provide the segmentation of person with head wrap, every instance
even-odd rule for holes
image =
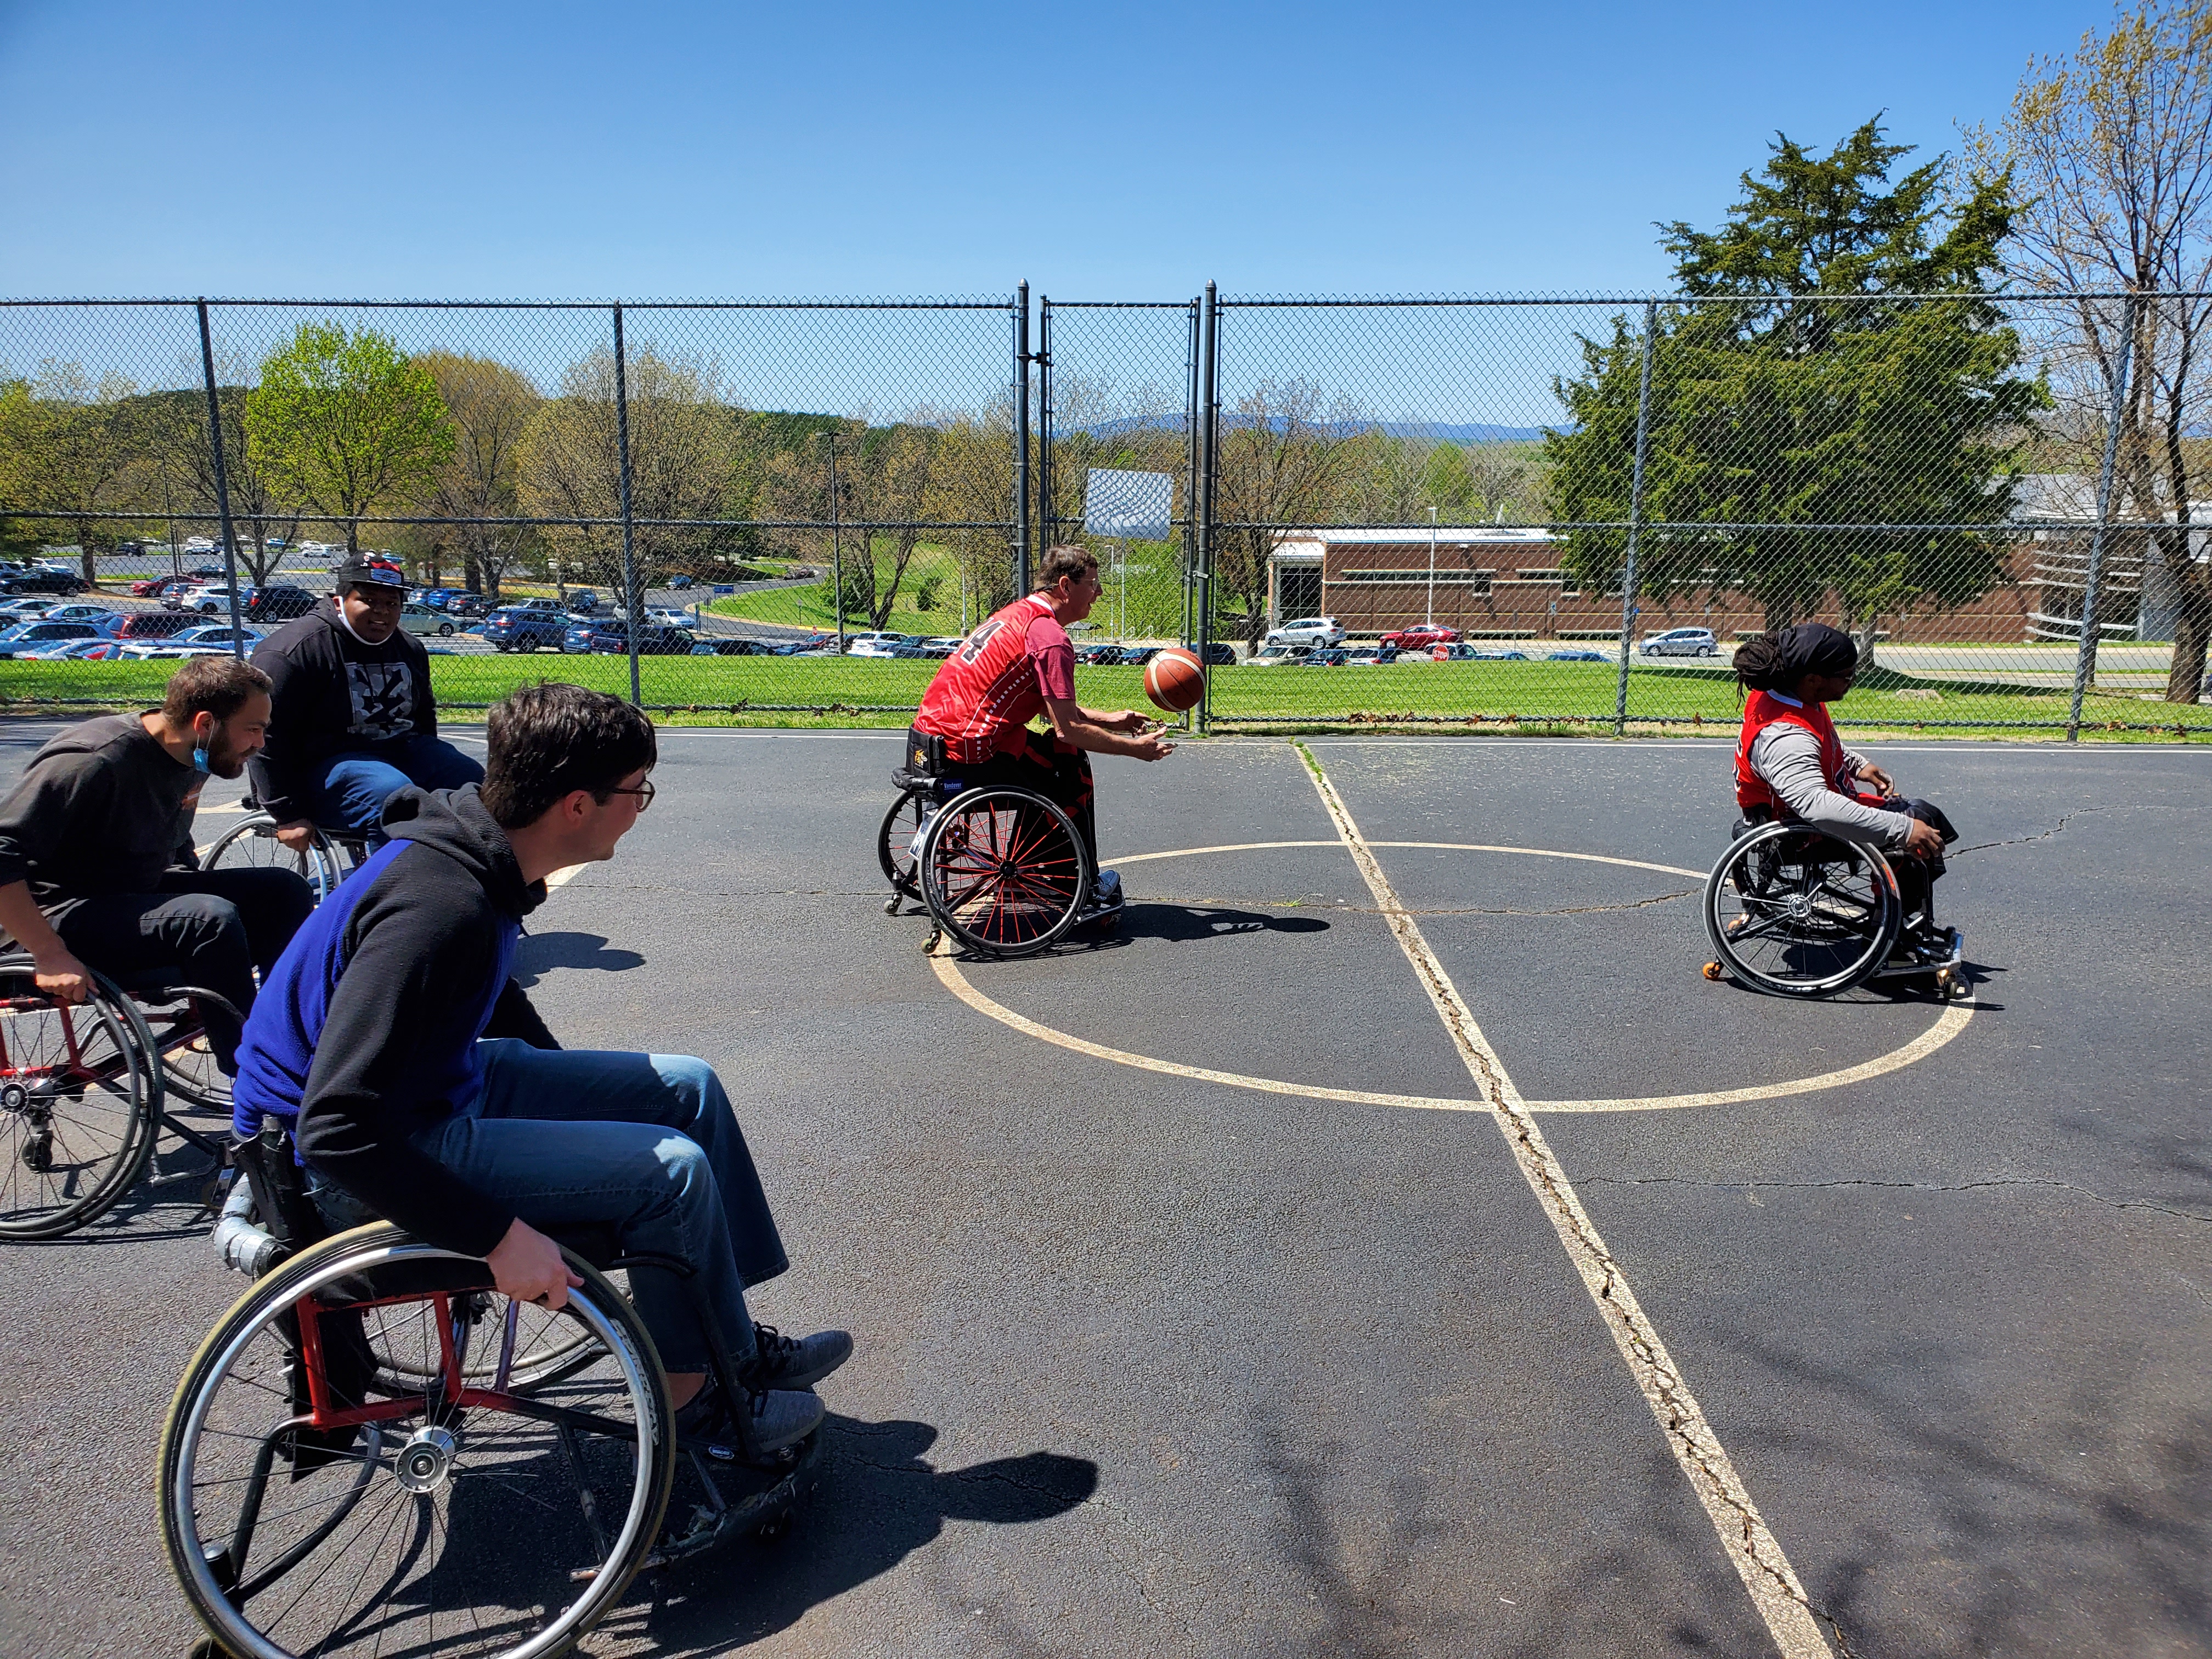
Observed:
[[[1895,859],[1908,923],[1927,909],[1928,884],[1943,872],[1942,849],[1957,836],[1947,817],[1929,802],[1899,798],[1889,775],[1873,762],[1844,748],[1825,705],[1848,694],[1857,670],[1857,649],[1847,634],[1824,623],[1810,621],[1754,636],[1737,647],[1733,661],[1736,677],[1747,695],[1736,755],[1736,799],[1747,820],[1758,823],[1778,818],[1802,822],[1841,839],[1876,846]]]

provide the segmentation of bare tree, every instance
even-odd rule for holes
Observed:
[[[2194,704],[2203,693],[2208,641],[2212,641],[2212,567],[2192,555],[2193,489],[2201,487],[2203,445],[2191,441],[2212,403],[2206,374],[2212,304],[2203,296],[2212,282],[2212,15],[2203,4],[2157,3],[2118,17],[2109,34],[2087,33],[2072,59],[2032,62],[1998,130],[1969,130],[1970,155],[1986,173],[2009,167],[2019,198],[2031,204],[2016,216],[2009,266],[2031,286],[2051,293],[2119,289],[2143,297],[2134,306],[2077,301],[2068,307],[2076,339],[2054,366],[2086,381],[2081,402],[2099,412],[2081,436],[2101,440],[2103,389],[2115,384],[2127,317],[2134,318],[2133,363],[2119,436],[2116,516],[2164,522],[2148,535],[2158,568],[2146,572],[2146,588],[2162,585],[2173,607],[2173,643],[2166,697]]]
[[[504,573],[531,544],[532,526],[487,522],[520,516],[520,459],[525,432],[544,399],[521,373],[493,360],[435,351],[415,358],[435,380],[458,438],[454,455],[440,474],[428,503],[430,514],[462,521],[446,529],[459,548],[466,588],[498,599]]]
[[[1317,523],[1334,514],[1357,453],[1346,433],[1358,430],[1346,412],[1326,410],[1321,389],[1304,380],[1279,381],[1262,380],[1221,421],[1217,440],[1214,521],[1231,527],[1215,531],[1214,561],[1216,584],[1246,604],[1246,643],[1255,647],[1266,629],[1269,561],[1279,527]]]

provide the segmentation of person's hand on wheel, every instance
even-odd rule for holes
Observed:
[[[46,957],[33,957],[34,983],[38,988],[71,1005],[85,1003],[90,994],[92,981],[88,970],[66,950],[60,950]]]
[[[1862,765],[1856,774],[1860,780],[1872,784],[1884,798],[1893,797],[1897,793],[1889,775],[1877,765],[1869,763]]]
[[[1909,822],[1905,850],[1908,855],[1921,858],[1931,858],[1940,854],[1942,845],[1942,836],[1934,827],[1914,818]]]
[[[568,1289],[582,1286],[583,1279],[569,1271],[557,1244],[517,1218],[487,1258],[499,1291],[518,1301],[539,1303],[556,1311],[566,1305]]]
[[[275,835],[279,842],[289,850],[304,853],[312,847],[314,838],[314,827],[310,820],[302,818],[276,826]]]

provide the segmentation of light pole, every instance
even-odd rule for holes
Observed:
[[[1425,623],[1431,627],[1434,623],[1434,592],[1436,574],[1437,528],[1437,508],[1432,504],[1429,509],[1431,521],[1429,550],[1429,562]]]

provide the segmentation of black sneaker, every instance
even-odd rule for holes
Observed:
[[[784,1336],[774,1328],[755,1323],[756,1358],[747,1370],[747,1384],[756,1389],[786,1390],[807,1389],[832,1373],[849,1358],[854,1348],[850,1334],[842,1330],[823,1331],[796,1340]]]
[[[763,1389],[750,1393],[750,1431],[754,1447],[761,1454],[776,1453],[793,1446],[817,1430],[826,1418],[826,1409],[817,1395],[804,1390]],[[678,1437],[724,1443],[734,1450],[743,1446],[744,1436],[737,1420],[738,1409],[718,1384],[711,1381],[698,1395],[674,1414]]]

